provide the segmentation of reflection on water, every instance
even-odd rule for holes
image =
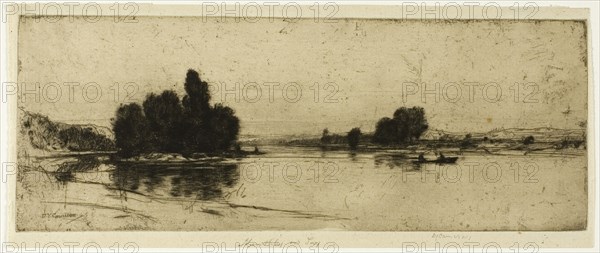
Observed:
[[[61,163],[58,168],[54,173],[54,177],[56,178],[58,182],[65,184],[70,181],[73,181],[75,178],[74,173],[81,172],[85,172],[90,171],[96,169],[100,166],[100,162],[96,156],[91,156],[83,156],[79,157],[74,161],[69,161]]]
[[[63,162],[53,174],[57,181],[63,184],[77,181],[76,174],[92,172],[99,173],[109,173],[108,177],[110,180],[108,188],[119,190],[123,196],[128,192],[133,192],[148,195],[165,195],[176,197],[194,198],[198,200],[210,200],[223,196],[223,189],[234,186],[239,178],[238,164],[171,164],[137,163],[126,162],[106,163],[111,169],[105,172],[97,171],[102,164],[96,156],[82,156],[73,161]]]
[[[421,166],[418,164],[413,163],[414,159],[410,159],[408,155],[402,153],[398,154],[393,154],[383,153],[381,154],[377,154],[373,156],[374,163],[376,167],[382,166],[386,166],[391,169],[415,170],[419,170]]]
[[[126,197],[127,193],[135,193],[152,196],[191,198],[198,200],[212,200],[222,197],[228,188],[232,188],[238,183],[240,176],[240,163],[214,162],[199,163],[169,162],[156,163],[152,162],[112,162],[106,157],[100,157],[92,155],[78,156],[73,160],[62,162],[53,174],[60,183],[65,184],[70,182],[87,183],[99,183],[86,180],[78,180],[77,173],[107,173],[108,181],[100,182],[110,189],[118,190],[122,197]],[[359,163],[365,159],[372,159],[375,168],[384,167],[395,170],[419,170],[421,165],[412,163],[413,159],[409,155],[400,153],[381,153],[369,154],[352,151],[344,152],[324,152],[315,151],[323,158],[335,158],[336,154],[341,158],[345,158],[351,163]],[[106,169],[100,171],[101,166]]]
[[[370,231],[429,230],[447,230],[451,229],[482,230],[499,228],[520,229],[522,221],[511,218],[525,215],[532,218],[524,223],[530,230],[543,230],[585,222],[587,189],[583,186],[587,180],[586,155],[581,151],[570,157],[557,151],[554,157],[544,154],[491,155],[480,153],[465,153],[454,164],[414,163],[420,153],[410,150],[382,150],[364,151],[332,150],[324,151],[318,148],[284,147],[261,148],[266,151],[265,155],[244,157],[240,159],[223,159],[202,162],[180,161],[113,162],[104,154],[49,157],[41,158],[40,172],[23,173],[20,193],[25,196],[21,209],[32,214],[22,220],[28,229],[37,229],[40,223],[55,230],[123,229],[128,230],[275,230],[336,229]],[[46,210],[78,214],[83,217],[74,221],[40,218]],[[519,202],[527,209],[505,208]],[[413,210],[445,210],[425,214]],[[57,179],[64,187],[54,187]],[[548,227],[548,220],[559,221]],[[456,217],[450,223],[447,217]]]
[[[180,165],[156,164],[116,163],[115,168],[111,175],[111,179],[114,185],[120,190],[133,191],[137,191],[149,194],[158,194],[157,190],[168,188],[168,194],[173,197],[179,197],[194,198],[200,200],[210,200],[223,196],[223,188],[233,187],[239,178],[238,166],[235,164],[208,164]]]

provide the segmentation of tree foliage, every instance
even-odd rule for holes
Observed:
[[[386,145],[395,144],[400,144],[412,142],[418,140],[423,133],[428,129],[428,124],[425,115],[424,109],[421,107],[411,107],[413,108],[399,107],[394,113],[392,118],[386,117],[382,118],[377,122],[376,129],[373,138],[374,142]]]
[[[380,119],[377,123],[375,132],[373,138],[374,142],[386,145],[394,143],[399,140],[398,130],[396,122],[393,119],[386,117]]]
[[[354,150],[357,147],[360,140],[361,134],[362,134],[360,128],[353,128],[348,132],[347,137],[348,144],[350,147],[350,148]]]
[[[330,144],[331,142],[332,136],[331,136],[329,131],[328,128],[325,128],[322,133],[322,136],[320,140],[322,144]]]
[[[214,106],[211,113],[210,124],[210,128],[212,131],[212,138],[211,142],[217,150],[224,150],[229,148],[229,146],[237,140],[238,135],[240,128],[240,124],[239,119],[235,116],[235,112],[230,108],[219,103]]]
[[[469,133],[467,134],[466,134],[462,141],[461,140],[460,147],[465,149],[468,148],[473,148],[477,146],[477,145],[473,139],[472,136],[473,135]]]
[[[215,152],[228,150],[237,140],[240,128],[240,123],[233,109],[222,104],[210,105],[210,97],[208,84],[200,79],[198,72],[190,69],[187,73],[184,86],[186,94],[181,101],[174,91],[167,90],[158,95],[152,93],[147,95],[142,107],[137,104],[122,105],[118,110],[113,125],[117,147],[120,155],[128,157],[150,152],[176,152],[184,154],[189,154],[197,152]]]
[[[210,111],[210,101],[211,97],[209,91],[208,83],[201,80],[197,71],[191,69],[187,71],[184,87],[187,94],[183,99],[183,105],[185,112],[189,116],[200,117],[200,118],[209,116],[207,115]]]
[[[113,124],[113,130],[115,137],[115,143],[121,155],[125,157],[134,156],[146,152],[149,147],[148,143],[149,133],[146,119],[143,113],[142,107],[136,103],[131,103],[133,104],[121,105],[118,109]]]
[[[533,144],[535,140],[536,139],[532,136],[527,136],[527,137],[523,139],[523,144],[528,145]]]
[[[109,150],[114,149],[114,145],[112,141],[107,137],[96,132],[92,128],[77,126],[70,126],[62,129],[58,132],[58,136],[62,144],[68,149],[72,151],[78,151],[101,150]]]
[[[143,103],[144,114],[148,122],[150,133],[149,141],[154,148],[161,147],[162,150],[170,152],[177,152],[181,141],[179,134],[181,121],[183,114],[183,112],[179,98],[175,92],[168,90],[159,95],[156,95],[152,93],[148,95]]]

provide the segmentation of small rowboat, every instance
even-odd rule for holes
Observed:
[[[413,161],[413,163],[417,164],[428,163],[447,164],[451,164],[456,162],[458,158],[459,157],[440,157],[434,160],[421,160]]]

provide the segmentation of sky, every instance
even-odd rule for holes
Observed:
[[[431,128],[455,132],[482,132],[500,128],[578,128],[579,122],[587,120],[587,93],[588,81],[586,28],[584,23],[572,21],[455,21],[450,22],[341,19],[333,23],[316,23],[309,19],[302,19],[295,22],[263,19],[255,23],[190,17],[139,17],[137,23],[116,23],[108,16],[94,23],[78,18],[51,22],[22,18],[19,28],[19,106],[29,111],[48,115],[52,120],[80,124],[89,123],[108,127],[117,108],[121,103],[141,102],[148,93],[171,89],[184,97],[183,85],[187,69],[195,69],[211,86],[213,101],[232,107],[241,120],[241,135],[290,135],[319,134],[326,126],[332,132],[346,132],[358,126],[365,132],[373,131],[378,118],[391,117],[396,108],[418,106],[424,107]]]

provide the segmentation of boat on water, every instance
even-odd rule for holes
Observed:
[[[438,159],[432,160],[428,160],[423,157],[423,155],[419,155],[418,159],[415,161],[412,162],[416,164],[429,163],[446,164],[450,164],[455,163],[458,159],[458,157],[446,157],[442,155],[437,158]]]

